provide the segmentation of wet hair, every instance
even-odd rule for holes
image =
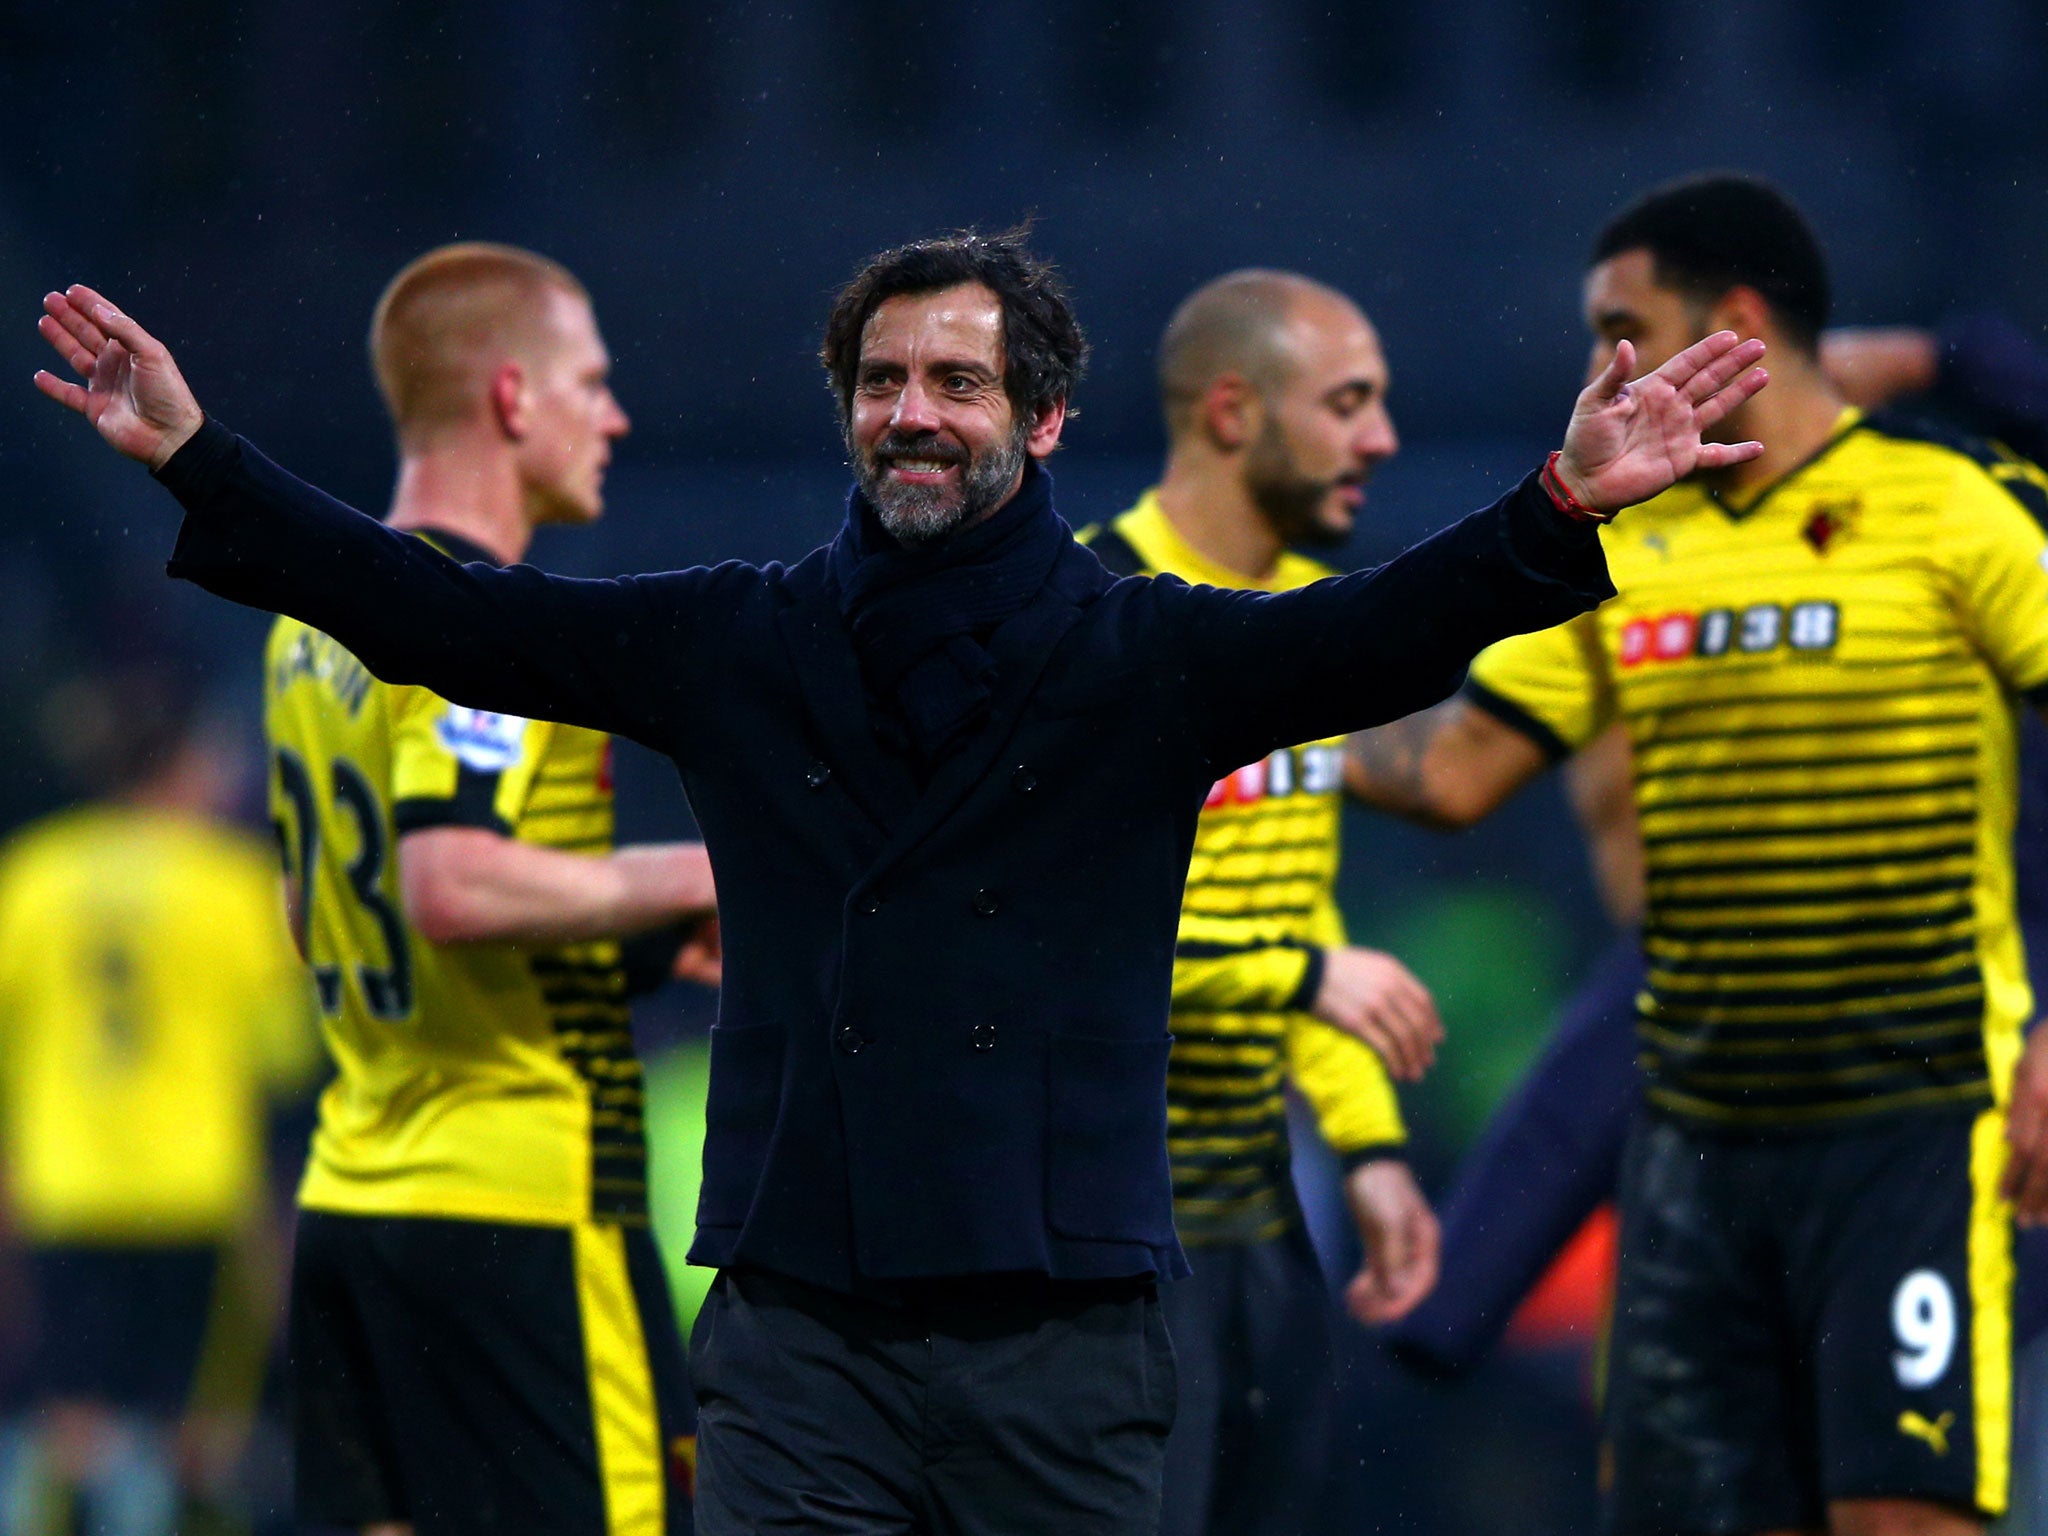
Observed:
[[[414,259],[393,278],[376,305],[368,342],[378,385],[402,444],[411,447],[427,443],[438,430],[467,420],[485,399],[491,371],[508,354],[532,359],[553,339],[546,296],[558,291],[587,301],[587,292],[575,276],[557,262],[518,247],[478,242],[441,246]]]
[[[1596,265],[1636,248],[1649,251],[1658,283],[1709,305],[1737,286],[1750,287],[1765,299],[1787,340],[1811,353],[1829,319],[1830,289],[1824,253],[1807,220],[1783,192],[1762,179],[1730,173],[1709,173],[1681,179],[1651,191],[1617,215],[1597,237],[1590,260]]]
[[[896,247],[872,257],[836,295],[819,351],[844,422],[851,416],[864,327],[882,303],[900,296],[934,293],[965,284],[981,283],[998,297],[1003,317],[1004,389],[1024,423],[1055,403],[1070,401],[1086,367],[1088,346],[1059,273],[1051,263],[1034,255],[1027,246],[1028,225],[989,235],[970,230]]]
[[[1287,383],[1294,365],[1283,337],[1286,323],[1301,300],[1321,293],[1349,306],[1343,295],[1298,274],[1272,269],[1245,269],[1221,275],[1194,291],[1176,309],[1161,338],[1157,364],[1162,406],[1170,436],[1184,432],[1209,385],[1223,373],[1239,373],[1263,398]]]

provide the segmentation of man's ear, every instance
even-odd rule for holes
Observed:
[[[1225,452],[1236,452],[1254,440],[1263,423],[1263,401],[1247,379],[1237,373],[1223,373],[1212,380],[1203,393],[1197,409],[1197,423],[1214,447]]]
[[[1067,402],[1061,398],[1042,407],[1037,411],[1026,439],[1026,451],[1032,458],[1045,459],[1058,448],[1067,414]]]
[[[529,428],[530,406],[523,368],[516,360],[506,360],[492,373],[488,389],[488,397],[494,419],[500,430],[507,438],[517,441],[525,436]]]
[[[1738,285],[1725,292],[1708,310],[1705,327],[1709,334],[1722,330],[1731,330],[1744,338],[1765,335],[1767,340],[1774,340],[1777,335],[1773,313],[1769,303],[1757,289],[1746,285]]]

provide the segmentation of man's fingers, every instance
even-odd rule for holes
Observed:
[[[1767,384],[1769,376],[1765,369],[1758,367],[1749,370],[1700,402],[1695,409],[1695,425],[1703,433],[1751,398]]]
[[[82,377],[89,376],[94,362],[94,354],[84,348],[52,316],[46,315],[38,319],[38,332],[71,368]]]
[[[105,328],[101,310],[118,315],[118,308],[103,295],[86,284],[74,283],[65,288],[64,297],[86,319]]]
[[[1765,345],[1759,338],[1750,338],[1738,343],[1711,359],[1679,387],[1686,397],[1696,403],[1705,401],[1765,355]],[[1722,332],[1718,336],[1734,336],[1734,332]]]
[[[1431,992],[1418,981],[1414,981],[1408,993],[1409,1005],[1426,1039],[1432,1044],[1441,1042],[1446,1034]]]
[[[38,390],[59,403],[81,414],[85,414],[87,408],[88,392],[83,386],[61,379],[43,370],[38,370],[33,377],[33,381]]]
[[[1440,1273],[1441,1237],[1439,1223],[1429,1210],[1422,1208],[1415,1212],[1409,1226],[1408,1260],[1399,1278],[1398,1293],[1393,1299],[1396,1317],[1403,1316],[1421,1302],[1434,1288]]]
[[[1390,1028],[1383,1018],[1376,1013],[1368,1013],[1362,1017],[1356,1032],[1380,1056],[1390,1075],[1399,1081],[1416,1082],[1422,1075],[1422,1065],[1412,1056],[1403,1032],[1396,1028]]]
[[[39,330],[55,345],[59,345],[52,333],[52,327],[61,332],[72,346],[83,351],[88,357],[95,356],[106,343],[105,333],[72,304],[64,295],[53,293],[45,297],[44,305],[46,313],[39,325]]]
[[[1711,469],[1724,468],[1754,459],[1763,452],[1762,442],[1752,440],[1734,444],[1705,443],[1700,446],[1696,461],[1697,467]]]
[[[153,353],[161,350],[160,344],[136,322],[111,304],[79,285],[74,291],[82,291],[90,297],[86,312],[107,334],[128,348],[131,353]]]
[[[1677,390],[1684,390],[1701,373],[1740,344],[1741,339],[1733,330],[1721,330],[1708,336],[1677,353],[1656,370],[1653,375]]]
[[[1617,343],[1615,352],[1606,369],[1589,384],[1584,393],[1597,404],[1613,400],[1632,375],[1634,364],[1634,353],[1632,343],[1625,339]]]

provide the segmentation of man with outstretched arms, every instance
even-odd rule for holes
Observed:
[[[1622,1167],[1621,1273],[1606,1404],[1618,1529],[1634,1532],[1965,1532],[2007,1501],[2012,1213],[2048,1210],[2043,1114],[2048,1057],[2020,1045],[2030,1000],[2013,909],[2016,696],[2048,697],[2048,541],[2024,503],[2042,492],[2032,467],[1965,442],[1941,442],[1846,407],[1815,354],[1828,303],[1824,260],[1803,218],[1770,186],[1714,175],[1662,188],[1616,218],[1596,244],[1585,296],[1598,374],[1628,345],[1653,362],[1723,324],[1756,329],[1777,358],[1774,387],[1727,423],[1764,441],[1764,454],[1728,469],[1704,468],[1604,536],[1621,597],[1596,614],[1489,648],[1460,699],[1358,741],[1357,776],[1381,804],[1446,825],[1473,821],[1543,767],[1626,725],[1645,864],[1647,984],[1638,1021],[1647,1108]]]
[[[1413,1081],[1428,1064],[1441,1031],[1430,993],[1391,955],[1347,945],[1336,896],[1344,742],[1334,738],[1282,749],[1217,781],[1199,819],[1175,954],[1167,1093],[1176,1225],[1194,1274],[1163,1293],[1179,1365],[1180,1409],[1168,1447],[1164,1533],[1297,1531],[1307,1523],[1324,1479],[1333,1393],[1329,1294],[1293,1189],[1284,1086],[1295,1083],[1345,1166],[1344,1185],[1367,1261],[1347,1292],[1353,1314],[1371,1324],[1403,1315],[1434,1280],[1436,1222],[1403,1157],[1405,1133],[1390,1076]],[[1169,446],[1163,479],[1128,512],[1079,536],[1115,575],[1170,575],[1218,587],[1287,592],[1331,572],[1289,545],[1330,546],[1349,535],[1366,478],[1398,445],[1386,403],[1387,369],[1374,328],[1345,296],[1295,274],[1248,269],[1213,280],[1181,303],[1162,338],[1158,363]]]
[[[300,1198],[291,1326],[299,1514],[312,1523],[444,1531],[659,1532],[674,1527],[683,1497],[671,1471],[689,1420],[680,1341],[647,1220],[642,1078],[630,1036],[621,938],[709,915],[713,888],[701,845],[614,847],[610,740],[599,730],[455,704],[422,686],[380,682],[342,642],[294,618],[279,619],[265,653],[265,699],[273,807],[300,944],[311,967],[338,1076],[324,1096]],[[468,243],[427,252],[393,278],[371,322],[371,358],[397,433],[401,468],[388,526],[455,560],[494,568],[520,559],[538,526],[594,521],[611,444],[628,425],[607,384],[608,358],[583,287],[560,265],[517,248]]]
[[[785,1526],[1123,1533],[1154,1525],[1175,1383],[1155,1282],[1181,1276],[1166,1149],[1167,1018],[1181,892],[1201,803],[1218,777],[1274,751],[1412,713],[1449,693],[1478,647],[1508,632],[1558,623],[1610,593],[1592,522],[1704,463],[1726,466],[1760,450],[1699,439],[1762,384],[1761,344],[1717,335],[1628,387],[1629,351],[1582,395],[1560,455],[1515,491],[1380,569],[1277,595],[1112,578],[1057,518],[1043,461],[1057,448],[1084,347],[1061,283],[1016,235],[961,235],[901,247],[867,262],[834,303],[823,350],[858,483],[839,537],[795,566],[724,566],[593,583],[458,562],[323,497],[203,416],[163,346],[87,288],[48,297],[45,334],[87,384],[38,379],[190,503],[173,569],[227,596],[294,612],[340,638],[374,671],[471,706],[627,733],[674,757],[717,863],[724,963],[694,1261],[721,1269],[693,1334],[692,1371],[700,1408],[698,1528],[719,1534]]]

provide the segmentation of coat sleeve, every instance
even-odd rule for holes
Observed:
[[[716,613],[756,571],[737,566],[608,580],[575,580],[528,568],[457,563],[419,539],[396,532],[291,476],[224,428],[211,421],[158,472],[187,512],[167,571],[243,605],[294,616],[334,637],[386,683],[422,685],[456,704],[527,718],[556,720],[617,733],[675,753],[687,680],[715,663],[709,647],[720,628]]]
[[[1457,688],[1473,655],[1494,639],[1559,624],[1613,595],[1595,526],[1571,523],[1553,508],[1533,474],[1508,496],[1427,539],[1380,568],[1272,594],[1155,582],[1182,665],[1173,670],[1188,693],[1186,713],[1197,722],[1208,764],[1220,775],[1292,743],[1323,739],[1384,723],[1440,702]]]

